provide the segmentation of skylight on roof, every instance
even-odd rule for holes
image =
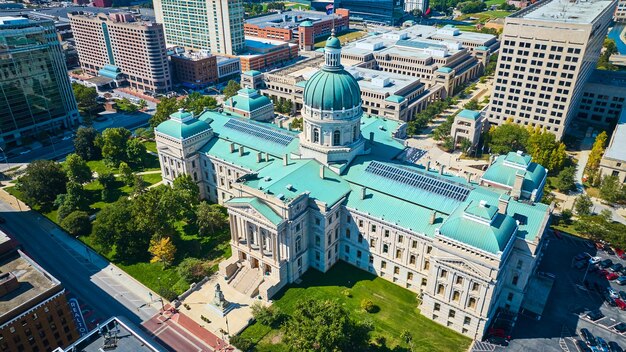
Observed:
[[[286,146],[294,139],[294,136],[269,128],[238,119],[232,118],[223,126],[225,127],[245,134],[266,140],[266,141],[275,143]]]

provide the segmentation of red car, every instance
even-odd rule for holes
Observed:
[[[618,248],[614,248],[616,254],[619,258],[624,259],[626,258],[626,253],[622,250]]]
[[[626,310],[626,302],[625,302],[621,299],[618,298],[613,300],[615,301],[617,307],[622,310]]]
[[[606,275],[606,279],[609,281],[611,281],[616,279],[620,276],[618,274],[614,273],[609,273]]]

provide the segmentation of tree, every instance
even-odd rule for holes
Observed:
[[[574,166],[570,166],[563,169],[557,176],[554,186],[561,192],[566,192],[572,190],[576,188],[575,183],[575,179],[576,169]]]
[[[134,175],[131,168],[130,167],[127,163],[123,162],[122,161],[119,165],[119,173],[124,183],[128,186],[132,186],[134,183]]]
[[[608,38],[604,40],[604,49],[599,58],[597,64],[597,68],[607,70],[616,70],[619,68],[610,62],[610,57],[618,52],[616,44],[614,40]]]
[[[132,191],[133,196],[137,196],[143,194],[146,190],[148,186],[148,184],[143,178],[141,175],[136,175],[135,173],[133,180],[133,193]]]
[[[205,236],[223,228],[228,224],[228,219],[221,206],[217,204],[210,204],[204,201],[197,206],[196,213],[196,222],[199,229],[200,235]]]
[[[99,135],[99,132],[95,128],[91,127],[79,127],[76,133],[76,135],[73,141],[75,149],[75,153],[85,160],[87,161],[92,160],[97,160],[100,156],[100,149],[97,147],[95,142]]]
[[[475,99],[471,99],[471,100],[467,102],[464,106],[464,109],[473,110],[479,110],[480,108],[478,101]]]
[[[135,112],[139,110],[139,106],[134,104],[127,98],[124,98],[120,100],[117,100],[115,104],[117,109],[122,111],[131,113]]]
[[[616,203],[624,200],[625,190],[624,186],[622,186],[617,176],[608,175],[610,176],[605,176],[602,180],[600,188],[600,197],[605,200],[611,203]]]
[[[134,164],[141,165],[147,156],[147,150],[144,144],[137,138],[133,138],[128,141],[126,151],[127,161]]]
[[[582,194],[576,198],[574,206],[574,209],[577,215],[581,216],[590,215],[593,204],[589,196],[585,194]]]
[[[139,109],[143,110],[143,109],[147,108],[148,104],[145,99],[140,99],[138,105]]]
[[[177,273],[183,280],[189,284],[193,282],[198,282],[206,276],[210,274],[210,268],[207,262],[196,258],[189,257],[182,260],[180,264],[176,268]]]
[[[110,172],[106,172],[98,175],[98,182],[102,185],[101,199],[106,202],[110,200],[112,190],[113,191],[116,180],[115,176]]]
[[[67,156],[66,160],[63,164],[63,169],[64,169],[69,180],[70,181],[80,184],[86,183],[92,180],[92,174],[91,170],[83,158],[76,154],[72,153]]]
[[[294,118],[291,123],[291,128],[293,129],[302,130],[303,126],[303,118]]]
[[[149,123],[152,128],[156,128],[159,124],[169,119],[170,115],[176,112],[179,107],[176,97],[171,97],[167,98],[161,98],[160,102],[157,105],[156,110],[154,115],[150,118]]]
[[[463,3],[463,4],[460,8],[461,13],[466,14],[475,13],[480,12],[486,9],[486,4],[482,1],[472,1],[470,2]]]
[[[66,216],[75,211],[84,209],[87,203],[87,200],[85,192],[83,189],[82,185],[75,182],[69,181],[66,185],[67,193],[60,196],[55,200],[55,204],[59,206],[57,212],[57,217],[59,222],[63,220]]]
[[[99,212],[93,225],[94,243],[100,246],[106,252],[110,252],[114,247],[116,250],[116,256],[123,260],[130,261],[139,260],[147,256],[151,237],[150,233],[140,230],[137,225],[137,219],[133,215],[134,205],[124,197],[116,202],[106,206]]]
[[[229,81],[223,91],[224,96],[224,100],[226,100],[233,96],[237,95],[237,93],[241,88],[241,87],[237,82],[233,80],[229,80]]]
[[[75,236],[85,236],[91,233],[92,226],[89,217],[89,213],[82,211],[74,211],[68,215],[61,221],[61,225],[70,235]]]
[[[157,238],[170,235],[175,233],[174,222],[180,220],[180,214],[184,212],[181,209],[188,205],[181,204],[173,189],[165,185],[155,187],[151,188],[133,199],[133,216],[139,230],[152,236]]]
[[[495,127],[491,127],[487,136],[487,141],[492,153],[499,154],[504,154],[513,151],[521,150],[524,151],[529,137],[529,132],[524,128],[515,124],[509,120],[502,125]]]
[[[76,83],[72,83],[72,89],[78,106],[81,111],[89,111],[95,108],[97,105],[96,99],[98,95],[96,88],[90,87],[86,87],[80,84]]]
[[[282,315],[279,311],[275,306],[266,306],[258,302],[256,302],[251,306],[252,314],[255,320],[264,325],[270,327],[274,327],[281,321]]]
[[[376,307],[373,302],[369,299],[363,299],[360,304],[361,308],[362,309],[366,312],[369,313],[373,313],[376,308]]]
[[[556,140],[556,136],[553,134],[538,127],[534,129],[529,129],[529,136],[527,141],[526,150],[532,156],[533,161],[547,168],[554,173],[559,172],[562,168],[567,158],[564,144]]]
[[[52,204],[58,195],[66,192],[67,177],[60,164],[56,162],[48,160],[36,160],[28,165],[23,176],[19,177],[17,183],[17,188],[23,193],[25,200],[31,204],[46,206]]]
[[[607,133],[604,131],[597,135],[588,158],[588,160],[584,172],[589,176],[589,181],[593,184],[596,178],[598,178],[598,171],[601,159],[604,153],[607,142],[608,137]]]
[[[192,205],[193,207],[199,203],[199,198],[200,194],[198,185],[192,178],[189,174],[182,174],[174,179],[172,186],[176,193],[183,203]]]
[[[336,301],[304,299],[297,302],[293,313],[285,325],[283,342],[293,351],[309,351],[313,350],[324,351],[354,351],[365,350],[367,335],[362,326],[353,321],[345,308]]]
[[[193,92],[185,98],[182,102],[182,107],[186,110],[192,113],[196,116],[200,115],[204,110],[205,108],[210,109],[215,109],[217,106],[217,100],[212,97],[207,95],[203,95],[197,92]]]
[[[127,144],[132,132],[125,128],[107,128],[96,141],[101,150],[103,158],[114,165],[118,165],[122,161],[127,160]]]
[[[410,331],[406,329],[404,329],[401,333],[400,338],[410,347],[410,351],[413,351],[414,348],[413,337]]]
[[[150,262],[152,263],[159,262],[163,263],[166,266],[170,265],[173,262],[176,251],[176,248],[172,241],[170,237],[163,237],[159,239],[152,239],[150,242],[149,252],[153,255],[153,257]]]
[[[470,148],[472,147],[472,143],[469,139],[465,138],[462,138],[460,142],[460,147],[461,149],[464,154],[469,154],[470,152]]]

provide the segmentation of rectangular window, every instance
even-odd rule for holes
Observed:
[[[445,270],[441,270],[440,275],[441,278],[446,278],[447,276],[447,271]]]
[[[454,282],[458,285],[462,285],[463,283],[463,278],[458,276],[456,278],[456,282]]]
[[[408,273],[407,274],[407,280],[412,280],[413,278],[413,274],[414,273],[410,272]]]
[[[464,320],[464,325],[469,325],[471,322],[471,318],[469,317],[465,317]]]
[[[452,300],[456,302],[458,302],[460,299],[460,292],[458,291],[454,291],[453,294]]]
[[[434,311],[439,311],[440,309],[440,305],[439,303],[435,303],[434,306]]]
[[[451,318],[454,318],[455,316],[455,311],[453,310],[449,310],[449,315],[447,315]]]
[[[442,295],[444,294],[445,288],[443,284],[439,284],[437,288],[437,294]]]
[[[381,268],[384,269],[386,268],[386,262],[385,261],[381,261]]]
[[[372,224],[371,227],[371,232],[375,232],[376,230],[376,225]]]
[[[468,307],[472,309],[474,309],[476,306],[476,299],[473,297],[471,297],[468,302]]]

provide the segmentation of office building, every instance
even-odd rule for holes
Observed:
[[[194,89],[203,88],[216,83],[218,79],[217,56],[206,53],[197,51],[188,51],[183,49],[181,52],[171,55],[170,58],[172,65],[174,80],[185,87]]]
[[[446,92],[442,84],[436,84],[428,86],[422,80],[411,76],[376,70],[355,66],[346,67],[347,72],[355,78],[360,88],[363,113],[372,114],[398,121],[410,121],[416,113],[421,111],[432,102],[446,97]],[[293,113],[299,113],[304,104],[304,88],[311,77],[324,66],[324,57],[317,57],[298,62],[283,69],[274,70],[266,73],[246,72],[242,74],[241,83],[251,81],[249,86],[260,90],[262,94],[267,96],[277,101],[281,99],[293,101]]]
[[[336,33],[340,33],[349,29],[349,10],[345,9],[337,9],[331,14],[326,14],[326,12],[314,11],[299,11],[295,10],[247,19],[244,25],[245,35],[255,37],[279,40],[284,41],[294,41],[298,43],[300,50],[313,50],[316,40],[322,38],[326,38],[331,34],[331,30],[334,28]]]
[[[487,114],[487,118],[492,124],[499,125],[510,119],[518,124],[526,126],[539,126],[554,134],[560,139],[575,116],[578,104],[581,98],[585,84],[594,71],[616,4],[616,0],[578,1],[574,2],[563,0],[548,0],[536,3],[506,18],[504,30],[501,39],[502,43],[495,75],[495,81]]]
[[[163,26],[158,23],[144,21],[136,18],[131,13],[95,14],[85,13],[69,15],[81,67],[85,73],[95,76],[101,76],[116,84],[121,84],[122,78],[134,89],[159,93],[164,93],[170,91],[172,87],[172,82],[164,37]]]
[[[68,75],[62,48],[55,31],[55,27],[53,21],[38,21],[15,17],[0,17],[0,36],[3,40],[4,44],[1,50],[0,63],[0,84],[2,88],[0,94],[0,145],[6,148],[22,144],[22,138],[38,136],[42,132],[77,126],[80,118]]]
[[[622,110],[620,117],[614,130],[610,141],[600,162],[600,176],[616,176],[620,183],[626,183],[626,110]]]
[[[342,53],[342,61],[348,65],[363,67],[395,74],[417,77],[429,87],[439,84],[443,86],[448,96],[456,92],[458,88],[480,76],[489,60],[490,54],[500,47],[496,37],[488,34],[463,32],[452,26],[446,26],[442,28],[417,25],[401,30],[391,30],[387,32],[366,37],[347,46]]]
[[[153,4],[157,22],[164,25],[168,46],[180,46],[190,49],[203,50],[215,54],[237,55],[245,49],[244,35],[244,12],[242,0],[198,0],[190,1],[168,0],[154,0]]]
[[[347,9],[350,11],[350,16],[353,21],[365,22],[393,26],[401,25],[404,14],[404,4],[405,0],[341,0],[335,2],[335,6]]]
[[[428,10],[429,6],[429,0],[404,0],[404,8],[405,12],[413,13],[413,12],[417,10],[422,12],[421,13],[423,14]]]
[[[289,42],[251,37],[246,37],[245,42],[245,50],[238,56],[241,62],[241,71],[256,70],[264,70],[273,67],[285,65],[298,57],[298,45]]]
[[[624,22],[626,19],[626,0],[618,0],[617,6],[614,15],[614,20],[618,22]]]
[[[615,126],[625,105],[626,95],[626,72],[620,71],[594,70],[594,72],[585,84],[583,88],[582,97],[578,105],[575,122],[580,123],[596,125],[597,127],[604,128]]]
[[[0,351],[49,351],[58,347],[65,347],[78,338],[79,334],[70,310],[65,290],[59,281],[47,272],[20,250],[13,248],[0,246],[4,251],[0,253]],[[3,232],[0,237],[0,241],[4,243],[8,238]]]
[[[464,139],[469,141],[472,148],[478,145],[481,136],[483,132],[488,131],[488,123],[486,123],[484,114],[478,111],[463,109],[454,117],[454,121],[452,125],[450,134],[452,137],[455,145],[461,143]],[[464,150],[465,153],[469,152]]]
[[[230,221],[232,256],[218,265],[221,273],[235,286],[243,294],[268,301],[288,283],[297,282],[310,267],[326,273],[339,259],[422,295],[419,307],[421,314],[466,336],[481,339],[499,310],[517,313],[522,308],[536,312],[539,301],[525,300],[527,296],[536,298],[532,282],[544,246],[551,210],[528,195],[537,194],[547,170],[531,161],[528,155],[512,153],[506,156],[506,163],[494,163],[490,168],[495,174],[522,175],[524,183],[514,182],[511,188],[481,186],[469,175],[465,178],[449,174],[443,167],[433,171],[429,163],[418,165],[410,157],[417,151],[404,145],[406,123],[363,114],[359,82],[341,66],[341,45],[337,38],[331,37],[326,41],[324,66],[306,81],[303,96],[303,131],[299,134],[274,124],[260,123],[223,112],[207,111],[197,116],[181,110],[154,129],[164,183],[171,185],[177,175],[188,174],[198,183],[202,197],[227,206]]]
[[[95,351],[122,352],[167,352],[168,350],[158,343],[139,327],[134,324],[123,317],[113,317],[101,323],[98,327],[82,336],[68,347],[55,350],[54,352],[86,352]]]

